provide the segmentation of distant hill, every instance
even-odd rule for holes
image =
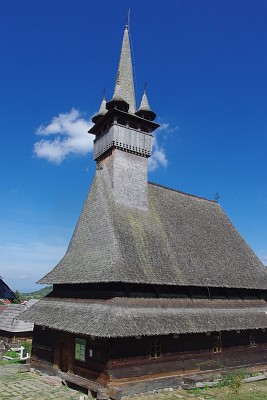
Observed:
[[[20,298],[24,300],[35,299],[40,299],[44,297],[52,291],[53,287],[52,286],[48,286],[36,291],[28,293],[20,293]]]

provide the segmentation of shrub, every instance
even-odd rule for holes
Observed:
[[[27,340],[23,342],[22,341],[21,346],[25,347],[24,348],[26,353],[31,354],[32,345],[31,341]]]
[[[244,371],[240,370],[234,371],[230,371],[228,370],[219,385],[220,386],[226,386],[230,388],[233,392],[235,394],[237,394],[241,386],[242,380],[246,375]]]

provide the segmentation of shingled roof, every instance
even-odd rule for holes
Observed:
[[[124,32],[122,45],[119,64],[118,68],[116,81],[114,93],[113,98],[115,99],[118,95],[129,104],[129,112],[134,113],[136,110],[135,92],[134,87],[133,72],[131,56],[131,52],[128,25],[126,25]]]
[[[265,300],[215,300],[149,299],[140,299],[116,298],[109,300],[99,300],[65,299],[47,298],[41,300],[31,308],[30,313],[26,312],[22,315],[23,319],[34,322],[39,325],[43,325],[53,329],[79,334],[90,335],[98,337],[120,337],[144,335],[143,336],[191,333],[198,333],[210,331],[223,331],[247,329],[264,329],[267,325],[267,309]]]
[[[101,282],[118,282],[196,286],[248,288],[267,289],[267,270],[235,228],[220,206],[215,202],[149,183],[148,188],[149,207],[147,211],[130,208],[115,204],[104,177],[105,170],[97,170],[96,174],[66,254],[56,267],[38,282],[43,283],[78,283]]]
[[[11,304],[7,306],[2,308],[2,310],[0,306],[0,329],[1,331],[17,333],[22,332],[29,332],[33,331],[33,323],[24,321],[19,319],[21,314],[35,304],[38,300],[31,299],[25,304]]]

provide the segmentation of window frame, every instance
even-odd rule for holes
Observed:
[[[214,354],[218,353],[222,353],[222,346],[218,344],[213,347],[213,352]]]
[[[160,340],[156,339],[150,344],[150,358],[155,359],[160,358],[161,356],[161,344]]]
[[[86,346],[86,339],[80,338],[75,338],[75,360],[83,362],[85,362]]]

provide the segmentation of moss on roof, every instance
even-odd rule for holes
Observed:
[[[38,325],[43,325],[53,329],[66,331],[78,334],[90,335],[98,337],[121,337],[143,335],[147,336],[154,335],[193,333],[198,333],[210,331],[225,331],[243,329],[265,329],[267,325],[266,303],[264,300],[246,301],[195,300],[167,299],[122,299],[116,298],[109,300],[89,300],[48,298],[41,300],[28,311],[20,315],[24,320],[33,322]]]
[[[115,204],[102,176],[101,171],[97,172],[66,254],[56,267],[38,282],[43,283],[78,283],[101,282],[120,282],[177,285],[249,288],[267,289],[267,270],[235,228],[220,206],[215,202],[149,183],[148,188],[149,207],[147,211],[132,209]]]

